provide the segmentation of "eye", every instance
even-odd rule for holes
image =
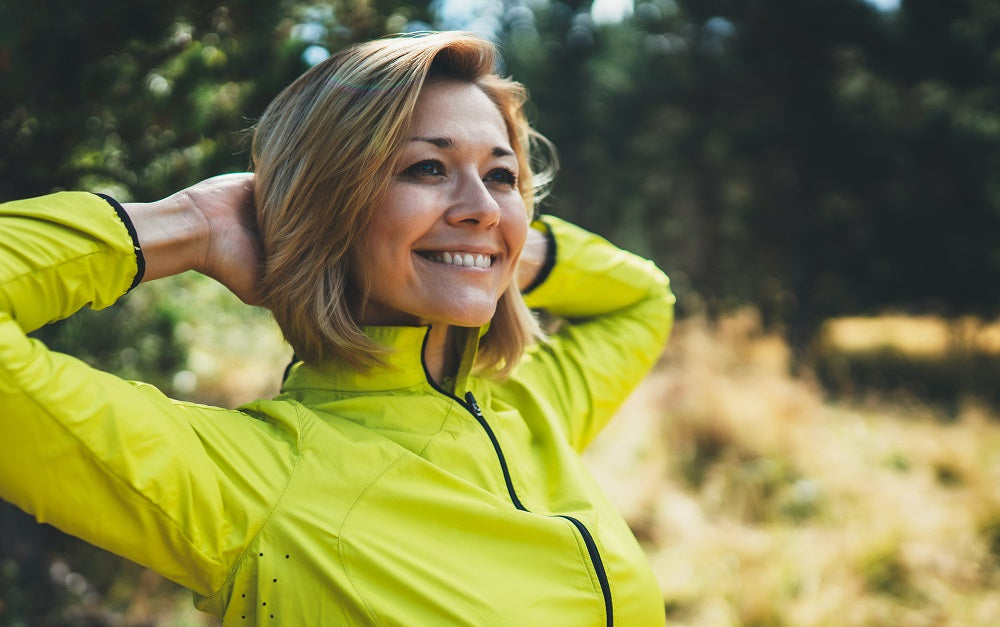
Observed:
[[[515,188],[517,184],[517,178],[515,173],[511,170],[507,168],[496,168],[488,173],[484,180],[488,182],[492,182]]]
[[[424,160],[416,163],[406,168],[402,174],[407,177],[416,178],[438,176],[444,176],[446,172],[444,165],[440,161],[434,160]]]

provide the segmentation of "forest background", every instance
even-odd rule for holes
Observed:
[[[561,170],[545,211],[561,215],[655,260],[671,276],[678,299],[679,328],[667,356],[611,431],[632,444],[615,448],[600,442],[590,458],[655,563],[670,621],[686,624],[996,624],[1000,617],[1000,510],[997,403],[1000,363],[1000,289],[1000,159],[1000,0],[906,0],[889,9],[858,0],[637,0],[610,17],[607,2],[527,0],[406,2],[397,0],[98,2],[0,2],[0,202],[70,188],[106,192],[123,201],[157,199],[212,174],[247,169],[250,128],[270,99],[311,64],[352,43],[395,32],[459,28],[493,38],[502,46],[502,71],[528,85],[532,120],[559,148]],[[139,289],[111,310],[80,315],[36,333],[49,344],[127,377],[151,381],[178,398],[234,404],[274,389],[288,355],[266,312],[241,307],[207,280],[187,275]],[[200,624],[187,596],[145,570],[76,542],[0,502],[0,624]]]

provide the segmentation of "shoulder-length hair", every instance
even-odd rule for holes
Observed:
[[[255,128],[252,151],[258,226],[264,249],[265,262],[260,289],[264,305],[269,308],[298,357],[311,364],[333,359],[361,368],[373,366],[389,350],[364,334],[352,298],[367,298],[368,285],[352,285],[349,251],[357,244],[371,218],[374,206],[387,190],[422,87],[430,77],[473,82],[497,105],[507,127],[509,138],[519,164],[519,190],[530,218],[535,204],[554,173],[555,159],[551,144],[529,126],[524,109],[527,94],[521,84],[496,75],[494,45],[469,34],[451,32],[396,37],[372,41],[341,51],[305,73],[273,99]],[[503,376],[517,364],[525,348],[541,334],[536,320],[523,301],[514,280],[499,301],[488,331],[482,339],[475,369]],[[545,155],[541,161],[531,153],[539,147]],[[538,174],[531,168],[536,162],[542,164]]]

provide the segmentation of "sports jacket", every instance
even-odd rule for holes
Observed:
[[[85,307],[107,308],[142,278],[128,216],[114,202],[86,193],[68,192],[0,206],[0,496],[59,528],[151,568],[195,591],[197,607],[223,618],[225,625],[424,625],[639,626],[664,624],[663,599],[648,563],[628,527],[585,469],[578,456],[658,357],[671,325],[673,300],[666,277],[651,264],[557,218],[544,218],[555,243],[555,262],[547,278],[528,295],[529,305],[546,309],[570,321],[550,339],[531,348],[509,379],[499,381],[469,374],[481,332],[469,329],[453,393],[430,382],[421,359],[426,327],[372,327],[367,333],[396,350],[382,367],[362,373],[331,363],[318,367],[294,365],[279,395],[230,410],[171,400],[150,385],[125,381],[50,350],[24,334]]]

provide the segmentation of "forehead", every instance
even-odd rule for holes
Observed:
[[[432,137],[445,137],[460,141],[479,143],[489,143],[491,148],[495,146],[510,148],[506,125],[497,106],[479,87],[472,83],[442,80],[433,80],[426,83],[420,93],[411,123],[411,134]]]

